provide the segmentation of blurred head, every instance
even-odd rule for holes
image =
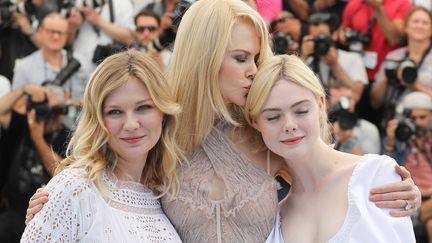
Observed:
[[[400,104],[404,109],[410,109],[410,116],[415,122],[418,126],[429,131],[432,120],[432,98],[428,94],[418,91],[410,93],[404,97]]]
[[[233,116],[240,114],[236,109],[244,105],[248,87],[256,71],[256,65],[262,63],[264,59],[271,55],[268,40],[268,34],[265,23],[261,16],[246,3],[236,0],[201,0],[194,3],[186,12],[180,24],[177,34],[172,57],[169,78],[179,103],[184,104],[184,111],[179,115],[182,126],[176,134],[180,146],[188,150],[199,145],[211,130],[216,118],[221,118],[237,126],[238,122]]]
[[[340,101],[342,97],[347,97],[349,102],[349,107],[348,111],[353,112],[355,112],[355,108],[356,102],[355,98],[354,93],[351,87],[343,86],[345,85],[341,85],[339,86],[334,86],[330,87],[329,104],[330,107],[336,104]]]
[[[38,29],[38,38],[41,50],[46,50],[52,52],[61,51],[66,44],[67,40],[68,20],[60,14],[56,13],[50,13],[42,19]]]
[[[286,11],[282,11],[277,14],[276,18],[272,21],[273,30],[276,31],[281,31],[289,34],[298,42],[301,34],[301,21],[297,18],[290,12]]]
[[[79,122],[68,148],[68,156],[66,163],[72,162],[78,166],[85,166],[89,172],[89,178],[97,181],[100,177],[102,170],[106,168],[113,171],[120,169],[118,162],[128,156],[140,156],[147,155],[144,171],[145,184],[152,188],[162,184],[164,178],[167,177],[167,190],[171,190],[174,182],[176,163],[181,154],[176,145],[170,131],[175,122],[174,115],[178,113],[181,108],[175,102],[166,80],[150,57],[135,50],[130,50],[109,57],[98,66],[88,82],[83,99],[83,107]]]
[[[325,99],[325,92],[320,82],[312,71],[296,56],[283,55],[272,57],[264,62],[260,68],[256,76],[248,97],[245,109],[248,122],[261,132],[265,144],[274,152],[286,158],[285,148],[292,148],[301,147],[302,152],[311,147],[301,145],[304,144],[314,144],[320,136],[326,142],[330,140],[327,118]]]
[[[135,16],[135,25],[136,29],[135,30],[136,36],[138,40],[142,46],[146,46],[149,44],[159,35],[160,31],[160,17],[155,13],[151,11],[142,11]]]
[[[335,26],[336,18],[335,16],[329,13],[316,13],[309,16],[307,21],[309,26],[309,34],[315,36],[319,35],[320,34],[332,35],[335,30]]]
[[[430,41],[432,34],[432,15],[430,11],[423,7],[413,7],[410,11],[406,16],[404,22],[405,20],[405,31],[409,40],[416,41]]]

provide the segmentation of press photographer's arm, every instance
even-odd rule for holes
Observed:
[[[50,175],[52,175],[58,162],[62,158],[52,150],[51,145],[46,142],[44,135],[46,127],[46,120],[37,121],[35,110],[33,109],[29,112],[27,112],[27,99],[31,99],[35,103],[39,103],[44,101],[49,90],[46,88],[40,86],[30,85],[25,85],[14,90],[0,99],[0,124],[3,129],[7,131],[11,126],[13,112],[27,116],[27,122],[31,139],[40,157],[45,168]],[[53,126],[57,126],[54,123]]]

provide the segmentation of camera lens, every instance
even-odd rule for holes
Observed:
[[[292,41],[291,36],[283,32],[276,32],[273,36],[273,41],[274,43],[273,50],[275,54],[286,54]]]
[[[402,71],[402,77],[405,83],[406,82],[408,84],[412,84],[416,81],[417,77],[417,66],[415,62],[409,59],[407,59],[402,62],[401,61],[400,67]]]
[[[416,127],[415,123],[411,120],[409,119],[405,119],[405,120],[399,123],[395,131],[395,136],[397,140],[404,142],[408,141],[415,133]]]
[[[320,34],[314,38],[314,45],[315,43],[314,52],[315,54],[321,56],[327,55],[328,52],[330,48],[333,44],[333,41],[330,36],[324,34]]]

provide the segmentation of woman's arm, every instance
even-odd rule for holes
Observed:
[[[402,177],[403,181],[382,185],[374,188],[370,190],[370,200],[375,203],[377,207],[382,208],[392,208],[396,210],[390,211],[390,215],[394,217],[402,217],[414,215],[420,206],[421,202],[421,194],[419,189],[414,183],[408,170],[402,166],[396,165],[395,168],[396,172]],[[407,200],[411,206],[412,205],[410,209],[401,211],[396,209],[405,208],[407,205]]]

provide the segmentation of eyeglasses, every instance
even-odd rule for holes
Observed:
[[[311,15],[310,15],[308,19],[307,20],[308,23],[314,25],[318,25],[325,22],[328,23],[332,21],[334,21],[335,16],[329,13],[316,13]]]
[[[283,23],[288,19],[294,19],[294,16],[286,16],[279,18],[274,21],[277,23]]]
[[[136,32],[141,33],[143,33],[146,29],[150,32],[153,32],[157,30],[157,27],[155,26],[137,26],[136,28]]]
[[[52,35],[57,34],[61,36],[66,35],[66,31],[62,31],[51,29],[45,27],[41,27],[42,29],[50,35]]]

